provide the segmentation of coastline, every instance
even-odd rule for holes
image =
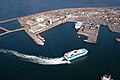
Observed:
[[[24,16],[9,18],[11,19],[1,20],[0,23],[10,22],[8,21],[16,20],[22,17],[25,17],[33,15],[40,13],[49,12],[47,11],[41,11],[43,12],[34,13],[36,14],[24,15]],[[107,7],[103,7],[99,6],[100,7],[96,7],[92,6],[94,7],[76,7],[79,8],[109,8],[107,9],[112,8],[120,8],[120,6],[114,6],[110,7],[112,6]],[[51,11],[64,9],[71,9],[69,8],[60,8],[62,9],[58,9],[48,10]]]
[[[120,15],[120,10],[113,10],[109,8],[115,8],[113,7],[104,7],[106,8],[102,7],[103,8],[99,7],[100,8],[93,7],[95,8],[70,8],[54,10],[43,12],[26,16],[18,18],[10,19],[12,20],[16,20],[16,19],[20,22],[21,26],[24,26],[25,28],[25,32],[27,32],[35,42],[39,45],[43,45],[44,43],[44,42],[40,40],[40,39],[36,37],[36,34],[39,34],[47,30],[57,26],[58,25],[59,25],[66,22],[79,22],[79,21],[84,23],[85,24],[83,28],[85,29],[83,31],[83,29],[76,32],[79,34],[85,34],[89,35],[87,40],[83,40],[86,42],[91,43],[96,43],[97,41],[97,37],[99,33],[99,27],[98,29],[92,28],[92,25],[107,25],[111,31],[115,32],[119,32],[120,34],[120,21],[119,23],[120,19],[119,17]],[[4,21],[0,22],[0,23],[9,21],[11,20],[8,20]],[[31,36],[34,35],[34,37]],[[36,38],[38,39],[35,39]]]

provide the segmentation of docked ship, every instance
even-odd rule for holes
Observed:
[[[64,54],[64,58],[69,61],[76,59],[85,55],[88,53],[88,50],[87,50],[83,48],[83,49],[74,50],[66,53]]]
[[[102,78],[101,76],[101,80],[114,80],[111,78],[111,74],[110,76],[106,75],[105,74]]]
[[[81,27],[82,23],[83,22],[78,22],[76,23],[75,24],[75,29],[77,30]]]
[[[120,42],[120,38],[116,38],[116,41],[119,42]]]

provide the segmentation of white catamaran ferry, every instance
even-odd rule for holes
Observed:
[[[69,61],[70,61],[83,56],[87,54],[88,52],[88,50],[87,50],[83,48],[83,49],[74,50],[66,53],[64,54],[64,58]]]

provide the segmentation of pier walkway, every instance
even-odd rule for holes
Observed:
[[[1,21],[0,20],[0,24],[3,23],[9,22],[15,20],[19,19],[18,18],[14,18],[12,19]]]
[[[16,32],[23,30],[25,30],[25,28],[22,28],[14,30],[8,30],[4,28],[1,28],[0,26],[0,29],[7,31],[5,32],[0,34],[0,36],[4,36],[3,35],[11,33]]]
[[[0,27],[0,30],[7,31],[5,32],[9,31],[11,31],[2,27]]]

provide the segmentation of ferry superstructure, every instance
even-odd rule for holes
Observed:
[[[78,58],[83,56],[87,54],[88,52],[89,51],[84,48],[76,50],[75,50],[68,52],[64,54],[64,58],[69,61],[71,61]]]

